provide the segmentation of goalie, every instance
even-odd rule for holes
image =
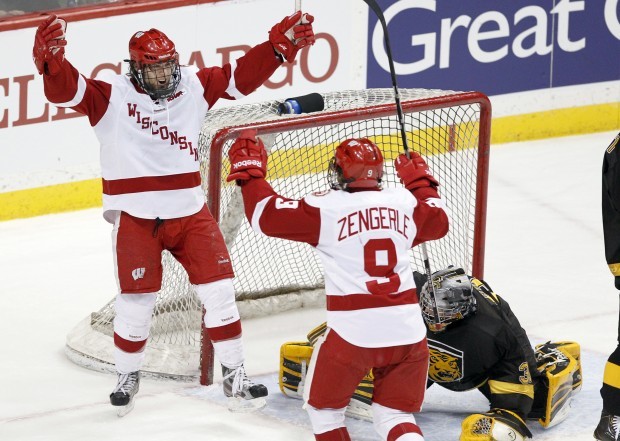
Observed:
[[[567,416],[572,396],[581,388],[580,348],[576,342],[549,342],[539,345],[533,350],[527,336],[506,301],[492,291],[489,285],[483,281],[467,275],[461,268],[450,267],[433,274],[438,317],[434,313],[432,293],[427,284],[425,275],[414,272],[427,333],[430,355],[427,388],[435,383],[456,392],[477,388],[489,401],[491,410],[467,416],[462,423],[461,441],[501,441],[524,440],[532,436],[525,423],[526,419],[537,419],[545,429],[557,424]],[[324,323],[309,333],[307,342],[287,342],[281,347],[280,388],[285,395],[298,398],[302,392],[306,369],[310,360],[313,342],[327,329]],[[368,420],[372,419],[371,408],[373,388],[372,370],[360,384],[347,409],[347,415]]]

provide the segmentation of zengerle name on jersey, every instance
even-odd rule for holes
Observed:
[[[393,208],[385,207],[374,207],[363,210],[355,211],[343,217],[336,222],[340,225],[339,229],[338,242],[365,231],[376,230],[393,230],[400,234],[409,240],[408,231],[408,224],[411,220],[409,216]]]

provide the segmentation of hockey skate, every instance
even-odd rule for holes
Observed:
[[[129,413],[133,409],[135,396],[139,390],[140,372],[136,371],[128,374],[124,374],[118,373],[118,381],[116,387],[110,395],[110,401],[112,405],[117,407],[117,416],[122,417]]]
[[[620,441],[620,417],[609,413],[604,409],[603,409],[599,423],[594,432],[594,439],[601,441]]]
[[[266,404],[265,398],[268,394],[268,389],[263,385],[254,383],[247,377],[243,364],[237,368],[228,368],[222,365],[223,381],[223,389],[224,393],[228,398],[228,409],[233,412],[249,412],[263,408]]]

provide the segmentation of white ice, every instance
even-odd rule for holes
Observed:
[[[104,305],[115,294],[110,241],[110,226],[102,219],[100,208],[0,223],[0,334],[3,344],[0,368],[0,440],[86,441],[91,440],[137,440],[308,441],[314,439],[300,401],[284,398],[276,386],[280,344],[286,341],[305,339],[306,332],[324,319],[323,310],[302,310],[243,322],[248,373],[271,386],[268,407],[254,414],[232,414],[225,407],[218,384],[205,387],[144,378],[133,413],[119,420],[107,399],[116,379],[111,375],[87,370],[70,363],[63,353],[65,335],[88,314]],[[605,360],[617,343],[618,296],[604,258],[600,202],[602,154],[617,132],[605,132],[596,134],[493,146],[491,152],[485,278],[511,305],[533,342],[548,340],[576,340],[582,345],[584,376],[583,390],[575,398],[569,419],[546,432],[533,422],[529,424],[536,440],[590,440],[602,406],[599,392]],[[429,441],[457,440],[461,421],[468,413],[485,410],[485,401],[477,391],[455,394],[435,386],[428,391],[424,410],[417,418]],[[354,441],[377,440],[370,423],[347,419]]]

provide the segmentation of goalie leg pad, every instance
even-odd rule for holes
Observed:
[[[523,421],[515,413],[501,409],[493,409],[489,412],[484,414],[474,414],[469,416],[463,420],[460,441],[523,441],[533,436]]]
[[[549,342],[536,346],[535,351],[538,371],[544,376],[541,380],[545,386],[537,390],[546,395],[542,401],[544,404],[539,421],[544,428],[552,427],[562,421],[567,417],[573,395],[580,390],[582,381],[579,344],[575,342],[566,341],[562,342]],[[537,397],[536,402],[541,402]]]
[[[319,325],[310,331],[308,332],[307,336],[309,343],[313,346],[314,346],[319,337],[323,336],[327,330],[327,326],[326,322],[323,322],[323,323]]]
[[[313,350],[313,346],[306,342],[288,342],[281,345],[280,356],[279,381],[280,390],[287,396],[294,398],[303,399],[303,388],[305,381],[307,369],[309,365]]]

